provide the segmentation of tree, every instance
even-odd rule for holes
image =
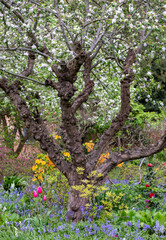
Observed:
[[[70,186],[70,190],[67,217],[72,213],[72,220],[77,221],[81,220],[81,207],[88,202],[88,198],[82,198],[79,191],[75,190],[72,186],[80,185],[95,169],[96,175],[91,177],[94,185],[100,184],[110,171],[120,163],[152,155],[166,148],[166,131],[158,142],[143,147],[115,152],[110,150],[109,157],[99,167],[97,163],[98,159],[110,142],[113,136],[119,132],[124,125],[132,110],[130,101],[130,97],[134,98],[135,91],[134,85],[141,77],[141,60],[147,63],[147,75],[151,76],[148,61],[154,51],[164,56],[162,49],[164,45],[164,31],[166,11],[163,1],[128,1],[124,0],[114,1],[95,1],[91,0],[79,1],[27,1],[10,1],[0,0],[1,6],[1,17],[3,21],[0,52],[2,53],[1,68],[2,76],[0,80],[0,88],[4,91],[18,111],[22,119],[36,140],[40,142],[41,149],[47,152],[51,160],[56,166],[67,178]],[[84,132],[79,128],[77,117],[80,108],[88,102],[89,95],[95,92],[99,95],[104,93],[97,92],[101,85],[111,87],[111,91],[119,93],[119,109],[114,103],[111,107],[111,113],[114,117],[109,127],[104,132],[95,144],[93,150],[87,154],[84,150],[83,141]],[[30,105],[25,96],[30,96],[33,90],[29,88],[28,81],[32,81],[32,85],[36,92],[36,84],[40,85],[39,92],[41,97],[48,89],[51,93],[56,91],[60,100],[61,118],[61,133],[63,141],[63,147],[51,136],[41,116],[36,103]],[[62,153],[64,149],[70,152],[72,162],[64,160]],[[109,99],[105,91],[106,98],[109,103]],[[95,90],[95,84],[99,86]],[[82,174],[78,174],[81,168]],[[117,111],[113,110],[114,105]]]

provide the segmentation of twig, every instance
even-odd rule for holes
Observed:
[[[57,14],[57,16],[59,21],[63,36],[65,40],[67,46],[70,51],[72,51],[72,49],[70,45],[69,41],[65,32],[64,25],[63,21],[62,21],[58,7],[58,1],[56,0],[54,0],[55,7]],[[69,30],[68,31],[69,33]]]
[[[33,52],[42,56],[49,58],[53,60],[53,59],[50,55],[40,52],[42,51],[32,49],[30,48],[25,47],[21,48],[17,47],[15,48],[0,48],[0,51],[19,51],[17,50],[22,51],[28,51]]]
[[[1,68],[0,67],[0,71],[3,71],[7,73],[17,77],[23,79],[29,80],[39,84],[45,86],[45,84],[37,81],[31,78],[23,76],[18,74],[12,73],[8,71]]]

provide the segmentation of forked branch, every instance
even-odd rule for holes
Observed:
[[[0,78],[0,89],[1,87],[10,99],[18,111],[20,115],[20,116],[25,123],[27,128],[29,128],[30,131],[35,139],[40,142],[41,149],[42,149],[47,152],[48,152],[50,158],[59,170],[63,172],[66,177],[69,173],[71,168],[71,164],[70,163],[65,161],[61,155],[62,150],[61,148],[54,140],[50,135],[45,125],[42,120],[39,124],[35,121],[31,112],[27,106],[26,102],[21,97],[19,93],[20,84],[17,80],[14,84],[9,84],[8,80],[6,78],[2,78],[1,80]]]
[[[114,167],[123,162],[129,161],[146,157],[150,156],[159,152],[166,148],[166,129],[163,135],[160,139],[159,141],[154,144],[150,144],[145,147],[136,148],[131,150],[126,150],[119,153],[111,153],[109,159],[102,163],[102,165],[96,169],[99,172],[103,174],[103,179]]]
[[[89,157],[90,161],[88,161],[87,166],[88,171],[92,171],[95,167],[98,159],[100,155],[111,140],[114,135],[122,128],[128,118],[129,114],[131,110],[130,101],[130,85],[133,79],[132,72],[132,66],[135,60],[136,54],[137,53],[139,52],[140,48],[135,50],[134,49],[130,49],[127,55],[126,60],[124,64],[123,73],[125,76],[123,80],[121,80],[121,107],[120,111],[112,122],[112,123],[108,129],[103,134],[100,138],[98,142],[95,146],[93,151],[89,154]]]

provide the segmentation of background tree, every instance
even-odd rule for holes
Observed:
[[[40,142],[41,149],[47,152],[51,160],[56,166],[67,178],[70,186],[68,209],[69,216],[75,221],[81,220],[81,207],[87,203],[89,199],[80,197],[80,192],[72,188],[72,186],[80,185],[84,179],[91,178],[93,185],[100,184],[110,171],[120,163],[152,155],[164,149],[166,145],[166,131],[157,143],[138,148],[115,152],[110,150],[109,157],[99,167],[97,163],[99,158],[114,136],[121,130],[132,111],[130,97],[134,99],[136,82],[141,80],[142,60],[147,63],[147,74],[151,80],[151,75],[149,60],[154,51],[164,56],[162,49],[163,45],[166,10],[163,1],[92,1],[88,0],[82,1],[15,1],[0,0],[1,10],[1,20],[3,21],[0,50],[2,55],[1,60],[1,72],[0,87],[10,99],[28,128],[36,140]],[[90,94],[100,100],[107,110],[106,114],[110,125],[98,140],[90,153],[86,153],[83,144],[84,131],[79,127],[78,114],[82,106],[87,107]],[[41,98],[46,96],[45,92],[49,91],[52,96],[52,105],[59,103],[61,118],[61,132],[63,145],[58,143],[50,134],[40,114],[40,102],[37,98],[32,104],[29,103],[32,93],[38,90]],[[71,154],[71,161],[66,161],[62,155],[64,149]],[[101,85],[110,90],[109,94],[105,91],[101,90]],[[97,119],[98,115],[93,115],[92,120]],[[95,170],[96,175],[89,175]]]

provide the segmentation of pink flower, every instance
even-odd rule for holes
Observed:
[[[150,163],[148,163],[148,166],[150,167],[154,166]]]
[[[147,206],[144,207],[147,208]]]
[[[149,202],[149,200],[145,199],[145,202]]]
[[[33,191],[33,195],[35,198],[39,196],[38,195],[36,191]]]
[[[42,188],[39,186],[37,190],[40,195],[42,192]]]
[[[47,200],[45,194],[43,197],[43,201],[46,201]]]

